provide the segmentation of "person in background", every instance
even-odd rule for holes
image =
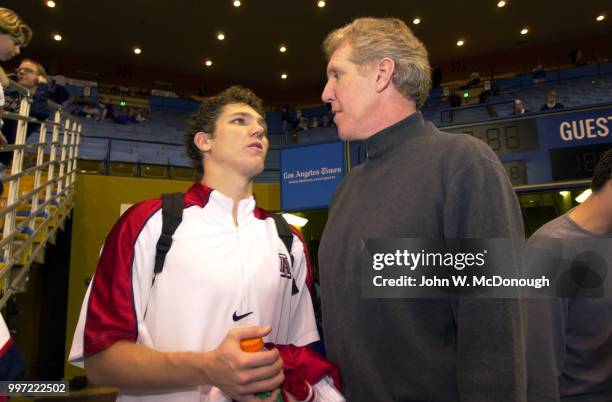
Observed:
[[[548,92],[547,97],[547,103],[541,106],[540,111],[545,111],[564,108],[562,104],[557,102],[557,92],[553,90],[552,90]]]
[[[537,62],[536,66],[532,69],[533,79],[533,83],[535,84],[539,84],[545,81],[546,79],[546,72],[545,67],[542,61],[543,60],[537,60]]]
[[[526,246],[536,250],[548,250],[554,258],[549,272],[556,273],[566,269],[573,274],[583,267],[576,280],[586,283],[582,290],[588,292],[600,288],[602,294],[597,297],[577,293],[575,298],[553,297],[528,300],[528,335],[527,340],[528,402],[571,401],[612,401],[612,270],[612,149],[605,153],[596,166],[591,182],[592,193],[585,201],[566,213],[545,224],[532,235]],[[598,259],[601,265],[596,267]],[[597,278],[599,283],[592,281]],[[538,270],[542,264],[538,263]]]
[[[522,100],[520,99],[515,99],[513,105],[513,110],[511,114],[512,115],[521,115],[525,114],[530,113],[530,111],[526,109]]]

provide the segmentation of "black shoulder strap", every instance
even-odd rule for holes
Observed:
[[[274,219],[277,231],[279,236],[288,250],[291,261],[291,269],[293,269],[294,262],[294,258],[291,252],[292,248],[293,238],[293,233],[289,225],[282,215],[278,214],[272,214],[272,218]],[[296,284],[295,279],[292,274],[292,295],[299,293],[299,290]]]
[[[162,232],[158,240],[156,247],[156,252],[154,273],[158,274],[162,272],[165,259],[168,252],[172,244],[172,236],[182,221],[183,209],[183,194],[179,192],[177,193],[162,194]]]

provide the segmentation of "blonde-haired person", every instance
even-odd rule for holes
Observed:
[[[322,94],[323,102],[330,103],[339,135],[344,140],[362,140],[367,148],[367,161],[352,169],[334,195],[319,250],[319,260],[325,344],[328,357],[341,368],[346,399],[350,401],[481,401],[514,402],[525,401],[525,363],[520,304],[518,300],[487,300],[451,297],[434,299],[392,299],[362,297],[362,246],[367,238],[416,238],[420,239],[507,238],[514,243],[524,241],[520,209],[509,180],[500,161],[485,143],[466,135],[445,133],[424,120],[420,111],[427,97],[431,79],[427,51],[402,20],[393,18],[361,18],[331,33],[323,44],[328,59],[327,82]]]
[[[6,61],[20,54],[22,48],[28,45],[31,40],[33,34],[31,29],[26,25],[16,13],[9,9],[0,7],[0,61]],[[0,82],[4,87],[8,86],[9,81],[3,69],[0,66]]]
[[[21,48],[28,45],[33,35],[32,31],[21,19],[16,13],[9,9],[0,7],[0,61],[6,61],[20,54]],[[9,83],[9,79],[0,65],[0,130],[3,125],[2,117],[5,100],[3,87],[8,87]],[[6,144],[7,140],[0,131],[0,145]]]

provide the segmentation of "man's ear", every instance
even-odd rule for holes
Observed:
[[[376,88],[377,92],[381,92],[387,88],[391,84],[392,80],[395,69],[395,62],[391,58],[385,57],[378,62],[375,66],[376,74]]]
[[[202,152],[204,153],[210,151],[211,147],[211,138],[210,134],[202,132],[197,132],[194,137],[194,143],[197,148]]]

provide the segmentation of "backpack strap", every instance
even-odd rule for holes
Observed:
[[[291,260],[291,268],[293,269],[294,262],[294,258],[291,252],[292,248],[293,238],[293,233],[288,223],[281,214],[271,214],[272,218],[274,219],[279,238],[280,237],[287,249]],[[296,284],[295,279],[292,274],[292,296],[300,292]]]
[[[154,274],[156,275],[162,272],[166,256],[172,244],[172,236],[182,221],[183,209],[183,194],[179,192],[176,193],[162,194],[162,231],[156,246],[156,250]]]

